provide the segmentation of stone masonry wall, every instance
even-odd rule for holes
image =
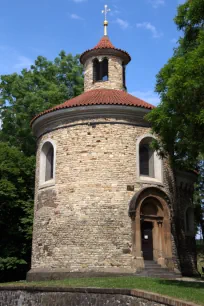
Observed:
[[[98,57],[99,61],[105,57],[97,56],[96,57],[92,57],[87,60],[84,66],[84,90],[86,91],[96,89],[115,89],[122,90],[124,89],[123,84],[123,75],[122,60],[119,58],[112,56],[108,56],[109,77],[109,81],[105,81],[93,82],[93,60]]]
[[[12,286],[10,285],[6,286],[4,285],[0,287],[0,306],[48,306],[52,305],[57,306],[68,306],[66,305],[75,306],[103,306],[107,305],[112,306],[120,305],[139,306],[161,306],[165,305],[174,306],[197,306],[193,303],[185,300],[176,299],[172,297],[162,295],[141,290],[129,289],[116,289],[94,288],[83,288],[59,287],[27,286]]]
[[[47,306],[53,305],[56,306],[109,306],[127,305],[130,306],[158,306],[162,305],[162,304],[130,296],[109,294],[90,294],[84,293],[60,292],[36,292],[34,293],[22,291],[0,291],[0,306]]]
[[[139,306],[161,306],[165,305],[174,306],[194,306],[196,304],[182,300],[145,291],[132,289],[114,289],[92,288],[80,288],[58,287],[23,286],[4,286],[6,285],[0,287],[0,306],[48,306],[52,305],[59,306],[65,306],[69,305],[76,306],[103,306],[107,305],[112,306],[120,305]]]
[[[121,272],[135,272],[133,267],[131,220],[128,216],[128,208],[129,202],[133,195],[143,187],[151,186],[152,183],[141,182],[137,176],[136,153],[136,142],[139,137],[149,132],[149,128],[132,125],[126,121],[118,123],[116,119],[97,119],[89,121],[77,121],[74,125],[61,128],[46,134],[38,141],[36,177],[35,214],[33,240],[32,269],[66,269],[71,272],[80,271]],[[56,147],[56,164],[55,183],[45,187],[39,185],[39,175],[40,153],[42,145],[46,140],[52,140]],[[172,235],[172,244],[174,244],[174,239]],[[173,256],[176,257],[176,251]]]
[[[65,268],[71,271],[109,271],[132,272],[131,265],[132,260],[131,249],[131,221],[128,215],[128,204],[135,192],[141,188],[136,176],[136,141],[138,137],[147,132],[148,128],[137,127],[124,124],[117,124],[116,119],[112,124],[99,124],[90,127],[85,121],[83,125],[77,125],[56,130],[43,136],[38,143],[36,181],[35,217],[34,224],[32,268]],[[56,146],[56,170],[55,185],[44,188],[39,187],[39,164],[42,141],[52,139]],[[135,191],[127,191],[127,185],[135,185]],[[107,123],[112,119],[106,119]]]

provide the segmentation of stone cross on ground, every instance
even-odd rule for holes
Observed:
[[[107,36],[107,28],[108,24],[107,17],[107,13],[111,11],[106,4],[104,7],[104,10],[102,10],[102,14],[103,13],[105,18],[104,21],[104,36]]]

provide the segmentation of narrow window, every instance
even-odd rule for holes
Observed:
[[[102,81],[108,81],[108,60],[105,58],[101,63],[101,73],[102,73],[101,77]]]
[[[53,146],[51,145],[46,155],[46,159],[45,176],[45,181],[47,181],[53,179],[53,171],[54,157],[54,153]]]
[[[95,59],[93,62],[93,81],[95,82],[100,80],[100,64],[98,60],[99,59]]]
[[[149,176],[149,153],[148,146],[146,145],[141,145],[140,148],[140,153],[139,151],[140,157],[140,175],[144,175]]]
[[[154,164],[154,152],[151,148],[149,143],[142,143],[140,144],[139,153],[140,171],[140,175],[144,176],[148,176],[153,178],[155,177]]]

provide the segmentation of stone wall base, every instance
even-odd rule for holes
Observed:
[[[134,274],[129,271],[125,272],[122,270],[123,271],[111,272],[91,272],[93,271],[87,272],[71,272],[65,269],[52,269],[48,270],[44,269],[31,269],[27,274],[26,280],[29,282],[36,281],[58,280],[61,280],[71,278],[80,278],[101,277],[108,277],[125,276],[129,276],[127,275],[133,276]]]
[[[85,288],[76,288],[54,287],[14,286],[0,286],[0,306],[12,306],[17,305],[26,306],[30,305],[35,306],[48,306],[52,305],[57,306],[65,306],[69,305],[76,306],[107,306],[127,305],[132,306],[161,306],[165,305],[174,306],[197,306],[195,304],[165,296],[140,290],[120,289]]]

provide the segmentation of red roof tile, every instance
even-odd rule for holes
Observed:
[[[103,36],[99,42],[93,49],[99,49],[108,48],[115,49],[115,48],[109,39],[108,36]]]
[[[107,49],[119,52],[121,56],[125,57],[126,61],[127,64],[131,59],[130,55],[125,51],[121,49],[115,48],[113,44],[111,42],[108,36],[103,36],[97,45],[93,48],[86,51],[82,53],[80,57],[81,63],[84,63],[84,57],[88,55],[89,52],[93,53],[93,51],[95,51]]]
[[[144,101],[121,90],[105,89],[94,89],[96,90],[92,90],[85,92],[78,96],[63,103],[45,111],[37,115],[31,122],[31,124],[38,118],[43,115],[52,112],[63,109],[80,106],[97,105],[121,105],[128,106],[145,108],[150,110],[154,108],[154,106]]]

